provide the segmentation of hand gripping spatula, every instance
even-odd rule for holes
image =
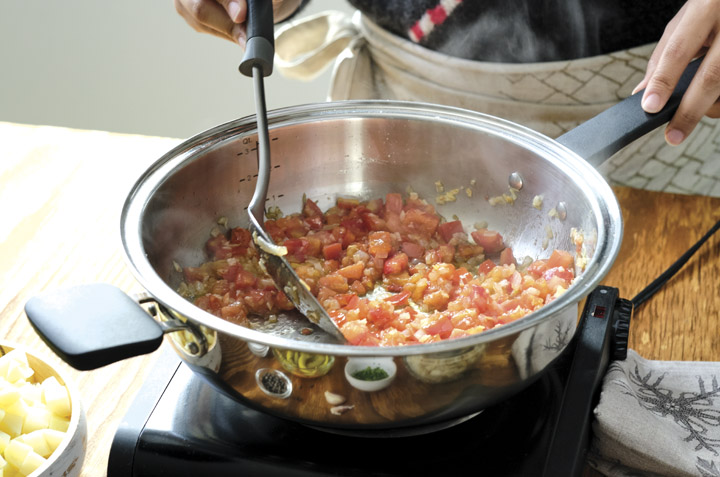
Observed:
[[[269,137],[264,89],[264,76],[268,76],[272,73],[274,53],[274,38],[272,2],[268,0],[248,0],[247,27],[247,42],[244,56],[239,67],[240,72],[244,75],[253,78],[258,140],[258,175],[255,189],[248,210],[251,231],[263,265],[274,281],[279,290],[283,291],[300,312],[326,332],[341,342],[346,341],[338,328],[306,285],[298,276],[287,260],[282,255],[287,251],[282,247],[277,246],[264,228],[265,205],[271,169]]]

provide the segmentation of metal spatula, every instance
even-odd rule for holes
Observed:
[[[245,53],[239,68],[242,74],[253,78],[258,137],[258,175],[255,190],[248,208],[250,227],[256,245],[266,269],[278,288],[285,293],[298,310],[312,322],[340,341],[345,342],[343,335],[312,293],[299,277],[286,259],[282,257],[283,247],[278,247],[264,228],[265,205],[271,169],[269,134],[268,130],[263,77],[272,74],[274,51],[274,36],[272,2],[268,0],[248,0],[247,27],[247,40]]]

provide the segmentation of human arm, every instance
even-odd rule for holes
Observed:
[[[634,93],[644,88],[642,107],[647,113],[656,113],[664,106],[675,87],[682,73],[692,59],[705,54],[704,58],[676,113],[666,127],[665,134],[666,141],[672,145],[678,145],[684,141],[704,116],[716,118],[720,116],[720,0],[688,0],[668,24],[649,61],[645,76],[635,89]]]
[[[206,33],[237,43],[244,48],[246,40],[246,25],[247,5],[245,0],[174,0],[176,10],[192,28],[199,32]],[[272,0],[275,23],[288,19],[300,6],[303,0]]]

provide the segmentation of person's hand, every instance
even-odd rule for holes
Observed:
[[[174,0],[176,11],[185,19],[188,24],[198,32],[211,34],[238,44],[244,48],[246,41],[246,25],[247,5],[246,0]],[[274,22],[282,21],[294,12],[299,6],[302,0],[273,0]]]
[[[644,89],[642,107],[647,113],[655,113],[661,110],[668,100],[684,70],[692,59],[705,54],[701,64],[678,108],[665,130],[666,141],[673,146],[683,142],[693,130],[704,115],[714,118],[720,117],[720,0],[688,0],[667,26],[649,61],[645,77],[633,92]]]

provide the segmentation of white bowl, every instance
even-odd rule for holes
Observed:
[[[344,370],[346,378],[353,387],[362,391],[371,392],[377,391],[385,388],[393,382],[397,372],[397,367],[392,357],[363,357],[361,358],[349,358]],[[379,380],[372,381],[368,380],[363,380],[353,377],[353,374],[368,367],[373,368],[379,367],[386,371],[389,377]]]
[[[43,477],[58,476],[79,477],[86,451],[87,437],[87,428],[86,417],[79,397],[79,393],[64,372],[54,366],[47,360],[42,358],[32,351],[21,345],[0,340],[0,355],[3,355],[14,349],[20,349],[26,353],[28,363],[34,372],[34,377],[37,382],[41,382],[52,375],[63,385],[67,388],[71,403],[71,413],[69,426],[62,441],[51,455],[47,458],[46,462],[27,477]]]

